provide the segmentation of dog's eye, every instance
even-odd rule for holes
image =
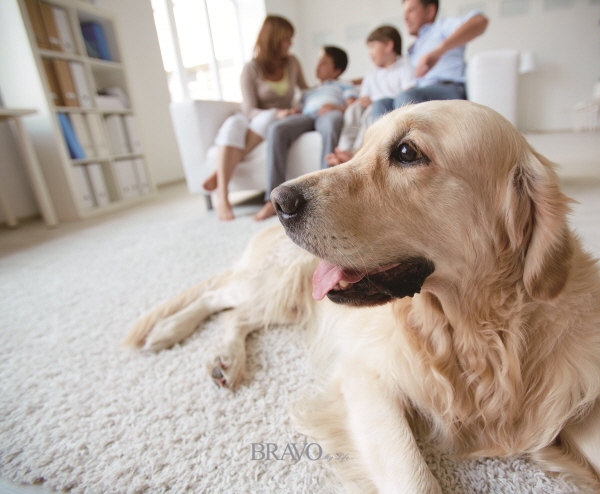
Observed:
[[[391,158],[402,165],[410,165],[415,164],[420,161],[423,157],[419,151],[414,148],[410,143],[402,142],[393,152]]]

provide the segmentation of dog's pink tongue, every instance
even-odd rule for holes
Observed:
[[[325,261],[321,261],[318,266],[313,275],[313,290],[312,297],[317,300],[322,300],[328,292],[332,290],[340,281],[345,281],[349,283],[355,283],[364,277],[364,273],[344,270],[343,268],[336,266]]]

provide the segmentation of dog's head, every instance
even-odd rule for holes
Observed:
[[[536,154],[513,126],[493,110],[467,101],[437,101],[401,108],[378,120],[367,132],[364,144],[351,161],[341,166],[307,175],[278,187],[271,196],[281,222],[293,241],[323,260],[313,278],[314,296],[319,299],[327,295],[333,301],[358,305],[373,305],[418,293],[428,277],[440,283],[457,285],[474,282],[491,269],[509,269],[532,298],[547,300],[559,295],[567,280],[573,246],[566,220],[569,200],[560,193],[556,176],[547,160]]]

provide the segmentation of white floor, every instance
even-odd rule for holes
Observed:
[[[600,133],[586,132],[588,133],[542,134],[531,134],[526,137],[534,148],[559,165],[558,172],[564,184],[564,191],[578,202],[573,207],[572,224],[588,249],[600,258]],[[107,217],[95,218],[89,220],[62,224],[56,229],[47,229],[41,221],[27,222],[15,230],[0,229],[0,256],[4,256],[12,252],[19,251],[24,252],[29,248],[51,240],[62,238],[66,240],[72,233],[85,233],[86,229],[100,222],[107,221],[117,215],[125,217],[142,208],[159,215],[166,201],[182,209],[197,208],[203,214],[215,214],[205,212],[205,204],[202,197],[189,195],[184,184],[177,184],[161,189],[157,197],[129,209],[111,214]],[[19,494],[45,494],[51,492],[42,486],[22,486],[0,479],[0,493]],[[257,202],[251,207],[259,208],[261,202]]]

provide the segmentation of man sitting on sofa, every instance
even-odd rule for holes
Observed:
[[[466,44],[484,32],[488,23],[487,19],[480,11],[472,11],[462,17],[445,18],[436,20],[439,4],[438,0],[403,0],[404,18],[409,34],[418,37],[408,51],[417,80],[416,86],[401,93],[395,98],[386,98],[374,102],[372,111],[374,120],[386,113],[407,104],[435,100],[466,99],[465,84],[465,70],[464,53]]]

